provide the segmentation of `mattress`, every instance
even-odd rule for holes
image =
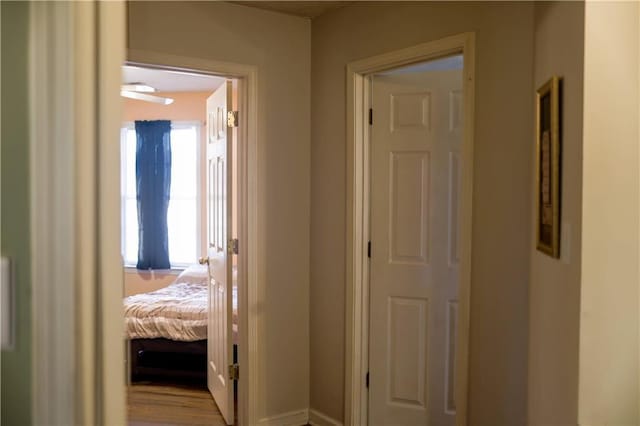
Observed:
[[[171,285],[155,291],[133,295],[124,299],[124,306],[127,337],[131,339],[143,339],[164,338],[176,341],[184,341],[188,342],[207,339],[208,307],[208,274],[205,266],[195,265],[188,268],[180,274]],[[233,341],[236,342],[237,334],[237,289],[234,272],[233,299]]]

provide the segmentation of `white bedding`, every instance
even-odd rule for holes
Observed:
[[[193,341],[207,339],[208,298],[207,287],[208,276],[206,267],[195,265],[184,270],[171,285],[153,292],[138,294],[125,298],[124,303],[127,335],[128,339],[149,338],[165,338],[177,341]],[[237,286],[233,285],[233,340],[236,341],[237,327]]]

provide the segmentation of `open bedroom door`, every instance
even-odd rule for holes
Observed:
[[[207,175],[208,257],[200,260],[208,265],[209,275],[209,303],[207,365],[207,377],[208,387],[226,423],[230,425],[234,423],[233,380],[237,380],[237,368],[233,363],[232,322],[232,256],[237,250],[237,243],[231,239],[232,219],[231,211],[232,179],[231,161],[233,132],[228,131],[228,113],[232,111],[232,81],[225,81],[207,100],[207,141],[206,145]]]

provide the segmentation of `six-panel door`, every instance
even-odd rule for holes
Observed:
[[[462,131],[461,70],[373,76],[372,87],[373,124],[371,132],[371,231],[369,365],[370,374],[369,403],[369,425],[422,425],[445,426],[454,424],[455,402],[453,397],[456,323],[457,311],[459,195],[460,175],[459,153]]]

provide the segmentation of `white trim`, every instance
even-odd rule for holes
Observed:
[[[176,122],[177,129],[185,123],[187,128],[191,126],[195,127],[196,135],[196,159],[197,157],[196,174],[197,189],[196,196],[196,222],[197,226],[196,239],[196,248],[195,252],[196,256],[194,263],[203,255],[202,251],[204,231],[206,228],[205,219],[202,213],[202,208],[205,203],[204,190],[206,186],[206,179],[202,179],[202,168],[203,162],[202,160],[205,153],[202,142],[203,138],[203,128],[206,124],[199,121],[195,121],[187,125],[185,122]],[[185,265],[176,264],[171,268],[178,268]]]
[[[309,413],[307,409],[303,409],[289,412],[266,418],[259,419],[258,425],[265,426],[296,426],[307,425],[309,418]]]
[[[122,118],[120,88],[122,81],[126,27],[125,3],[121,1],[111,2],[96,2],[96,56],[97,61],[96,70],[97,99],[96,124],[98,148],[96,161],[98,182],[97,191],[97,223],[98,227],[97,250],[98,283],[97,306],[97,355],[98,359],[96,371],[98,383],[98,423],[108,425],[124,424],[126,416],[125,409],[125,348],[122,323],[113,319],[123,317],[123,268],[120,239],[121,220],[120,215],[120,144],[112,142],[118,140]]]
[[[345,425],[367,425],[368,405],[368,393],[365,382],[368,365],[368,272],[367,243],[369,239],[369,142],[367,115],[370,96],[370,84],[367,76],[374,73],[457,53],[464,54],[464,133],[461,153],[462,169],[460,253],[460,268],[457,355],[456,362],[456,425],[467,425],[467,404],[469,317],[471,290],[471,246],[473,163],[475,55],[475,33],[464,33],[354,62],[347,65],[347,122],[347,145],[346,290],[346,344],[345,367]]]
[[[238,236],[240,251],[238,258],[238,269],[239,337],[238,354],[241,371],[238,387],[238,411],[237,416],[239,425],[252,425],[258,422],[258,401],[265,399],[260,393],[258,367],[260,354],[264,354],[258,338],[257,331],[262,328],[263,317],[258,314],[265,296],[257,290],[260,279],[257,259],[259,255],[258,217],[262,214],[262,208],[258,203],[257,183],[258,149],[258,71],[257,66],[238,64],[131,49],[128,52],[128,64],[147,67],[208,74],[238,79],[238,108],[240,112],[240,124],[238,130],[238,209],[239,213]]]
[[[30,5],[30,175],[33,299],[33,424],[124,424],[124,350],[122,324],[113,320],[113,313],[122,310],[122,266],[120,254],[119,171],[119,144],[114,144],[121,119],[119,89],[125,29],[124,2],[74,2],[58,3],[38,2]],[[105,206],[119,206],[112,211],[104,210]]]
[[[119,177],[104,168],[118,151],[113,117],[120,117],[119,100],[112,86],[114,79],[119,86],[122,47],[124,43],[124,9],[122,3],[101,4],[82,2],[32,5],[31,79],[32,110],[30,115],[34,128],[32,135],[33,156],[32,173],[51,178],[51,182],[43,183],[37,178],[32,181],[32,215],[34,221],[48,220],[50,225],[32,237],[55,242],[57,249],[36,243],[32,247],[34,258],[49,257],[46,261],[36,261],[32,267],[46,279],[34,278],[34,327],[50,329],[48,336],[38,330],[34,335],[34,423],[59,424],[120,424],[124,423],[124,399],[117,398],[117,389],[124,377],[123,352],[116,350],[122,346],[122,327],[104,314],[122,308],[122,273],[119,242],[119,211],[115,216],[102,212],[100,206],[110,194],[119,194]],[[47,338],[56,346],[67,346],[72,356],[60,357],[46,349]],[[61,207],[73,223],[68,227],[56,217]],[[50,147],[55,149],[45,163],[40,160]],[[47,300],[47,283],[56,289]],[[43,185],[50,185],[51,195],[42,193]],[[75,248],[63,250],[65,240]],[[72,176],[71,181],[60,178],[66,174]],[[72,361],[73,371],[65,368]],[[110,345],[97,345],[108,340]],[[66,253],[70,260],[61,260]],[[65,318],[73,318],[71,325]],[[66,279],[57,280],[65,273]],[[47,213],[51,218],[42,219]]]
[[[34,2],[30,6],[30,85],[30,164],[31,228],[33,343],[33,424],[76,424],[74,392],[75,388],[74,374],[76,358],[76,335],[69,332],[75,328],[75,311],[67,307],[75,305],[75,265],[74,260],[75,244],[74,211],[68,208],[75,204],[74,85],[73,40],[74,32],[73,7],[71,3]]]
[[[78,233],[76,261],[77,283],[83,283],[77,286],[76,321],[77,337],[79,341],[78,349],[76,402],[78,415],[76,420],[78,424],[98,424],[97,411],[102,402],[98,400],[96,372],[98,368],[97,349],[97,267],[98,263],[97,244],[97,173],[95,169],[97,158],[97,128],[96,105],[97,98],[96,71],[96,62],[85,59],[95,57],[97,47],[95,26],[96,8],[94,3],[86,2],[76,5],[75,17],[76,31],[75,53],[77,57],[75,79],[76,83],[75,100],[77,106],[76,113],[75,131],[77,140],[83,142],[76,145],[76,172],[76,190],[75,209]]]
[[[313,409],[309,409],[309,419],[308,424],[315,426],[342,426],[341,422]]]

